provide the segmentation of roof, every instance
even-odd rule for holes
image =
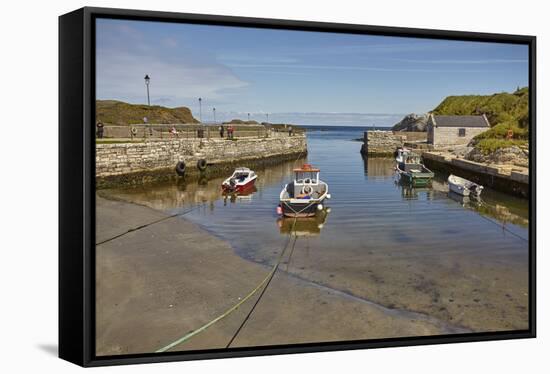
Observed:
[[[487,128],[491,127],[485,115],[432,115],[431,118],[432,121],[436,127],[468,127]]]
[[[305,164],[300,168],[296,168],[295,167],[294,172],[318,172],[321,170],[317,168],[313,168],[310,164]]]

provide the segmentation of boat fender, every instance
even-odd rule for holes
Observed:
[[[202,171],[206,170],[207,166],[207,163],[205,159],[199,159],[197,162],[197,168],[201,171]]]
[[[282,208],[279,204],[276,209],[276,213],[279,215],[282,215],[283,213],[283,212]]]
[[[326,213],[330,213],[331,212],[331,208],[329,207],[330,208],[326,208]]]
[[[331,199],[331,194],[327,194],[326,197],[327,199]]]
[[[182,177],[185,176],[186,169],[186,165],[184,161],[179,161],[176,165],[175,169],[177,174]]]
[[[323,211],[323,205],[322,204],[318,204],[317,206],[317,210],[321,211],[322,209]]]

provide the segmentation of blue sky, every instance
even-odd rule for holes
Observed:
[[[146,103],[146,93],[143,77],[147,74],[151,76],[150,90],[152,103],[169,107],[188,106],[198,118],[198,96],[203,98],[203,121],[212,121],[212,108],[216,107],[217,119],[246,118],[246,113],[251,113],[251,118],[263,121],[266,113],[270,113],[270,120],[292,121],[296,123],[319,124],[319,114],[327,113],[325,124],[383,124],[391,124],[400,114],[429,112],[447,95],[484,94],[513,90],[528,83],[528,47],[522,45],[434,40],[408,38],[194,25],[101,19],[97,21],[96,74],[97,99],[114,99],[134,103]],[[372,114],[392,114],[382,116]]]

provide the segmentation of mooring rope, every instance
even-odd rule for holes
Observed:
[[[273,277],[279,266],[285,252],[291,240],[291,233],[275,264],[266,276],[253,290],[237,303],[220,315],[209,322],[196,329],[167,345],[155,351],[155,353],[160,353],[165,352],[176,346],[177,346],[187,341],[229,315],[236,310],[249,299],[265,285],[264,293],[267,286]],[[292,231],[296,222],[296,217],[293,223]],[[230,344],[236,335],[236,333],[232,338]],[[260,296],[255,305],[256,305],[261,297]],[[237,332],[241,329],[243,323]]]
[[[489,222],[492,223],[503,230],[516,237],[524,241],[528,242],[529,240],[516,233],[515,233],[507,228],[506,227],[504,222],[501,226],[501,224],[487,217],[480,213],[479,212],[479,216]],[[482,204],[490,207],[491,205],[487,203],[483,200],[480,197],[480,203]]]
[[[185,215],[198,208],[204,206],[204,203],[195,206],[183,212],[170,215],[164,217],[154,221],[132,228],[131,228],[124,232],[120,234],[116,235],[112,237],[96,243],[96,246],[104,244],[111,241],[119,238],[128,234],[150,226],[164,221],[166,220]]]
[[[259,303],[273,278],[276,271],[276,270],[271,274],[269,279],[266,284],[255,303],[253,305],[249,312],[244,319],[235,333],[230,340],[226,346],[226,348],[229,348],[244,326],[249,319],[256,307]],[[297,236],[293,243],[291,253],[290,255],[291,257],[296,243]],[[290,235],[291,235],[294,228],[294,224],[296,223],[296,218],[294,218],[293,226]],[[276,265],[277,269],[283,256],[281,257]],[[290,261],[290,257],[289,258],[288,262]]]

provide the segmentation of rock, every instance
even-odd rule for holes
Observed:
[[[428,131],[426,129],[429,116],[428,114],[419,115],[412,113],[407,115],[399,122],[392,127],[393,132],[394,131],[421,132]]]
[[[497,164],[504,164],[515,165],[523,167],[529,167],[529,159],[528,154],[518,146],[513,146],[511,147],[497,149],[496,151],[489,154],[484,154],[478,147],[474,147],[464,156],[467,160],[484,163]]]

